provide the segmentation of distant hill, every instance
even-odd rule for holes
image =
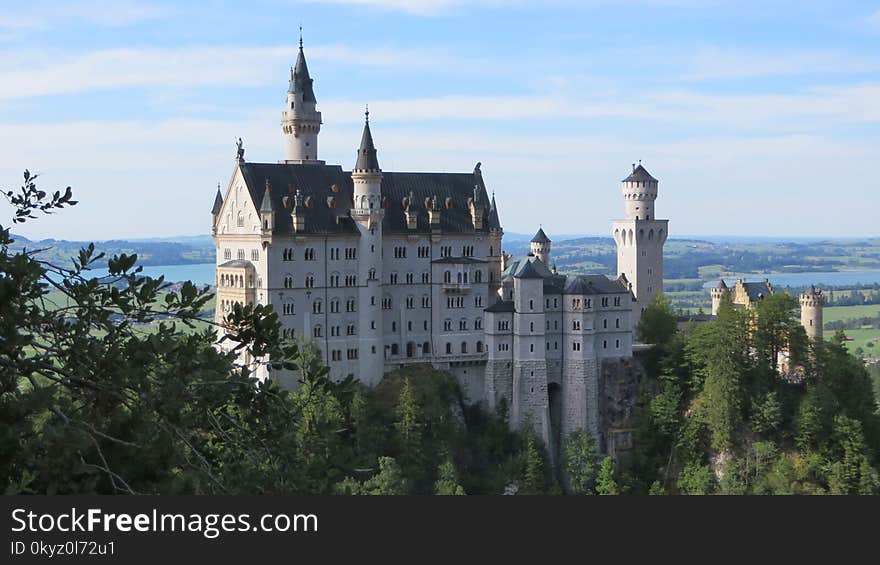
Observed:
[[[96,251],[105,253],[107,257],[120,254],[137,254],[141,265],[146,266],[210,263],[215,262],[215,250],[211,236],[182,236],[182,237],[133,240],[111,240],[95,242]],[[41,259],[62,265],[68,265],[70,259],[78,255],[80,249],[88,246],[90,242],[49,239],[34,241],[19,235],[13,235],[14,242],[11,246],[12,251],[29,250],[39,250],[38,255]],[[105,267],[106,258],[98,264]]]

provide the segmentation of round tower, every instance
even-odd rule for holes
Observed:
[[[369,112],[365,112],[366,119],[361,141],[357,153],[357,160],[351,174],[354,189],[353,204],[350,213],[360,234],[357,259],[358,275],[358,301],[361,306],[358,310],[359,330],[357,339],[360,345],[359,362],[359,378],[371,385],[378,384],[382,377],[384,360],[383,321],[383,310],[377,307],[382,299],[383,264],[382,259],[382,222],[384,215],[381,191],[382,175],[369,125]]]
[[[825,301],[825,297],[822,291],[811,286],[809,290],[801,294],[799,299],[801,310],[801,323],[810,339],[819,340],[823,340],[823,308]]]
[[[639,161],[638,167],[634,163],[632,174],[622,181],[621,187],[625,202],[625,214],[627,219],[644,220],[654,220],[654,204],[658,194],[658,180],[651,176]]]
[[[281,123],[285,141],[285,163],[305,163],[322,164],[318,159],[318,135],[322,124],[321,113],[316,108],[316,100],[313,87],[313,79],[310,77],[303,50],[302,38],[300,37],[299,51],[295,67],[291,69],[290,80],[287,96],[287,103],[282,115]]]
[[[540,229],[532,239],[530,245],[530,250],[532,254],[543,262],[545,266],[550,266],[550,260],[551,246],[552,242],[546,235],[542,228],[538,228]]]
[[[729,294],[729,289],[723,279],[721,279],[717,286],[711,289],[710,293],[711,295],[712,306],[711,312],[713,316],[717,316],[722,301],[725,295]]]

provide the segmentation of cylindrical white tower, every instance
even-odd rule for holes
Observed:
[[[285,163],[303,163],[322,164],[318,159],[318,136],[322,122],[320,113],[316,108],[316,100],[313,88],[313,81],[310,77],[303,51],[302,40],[300,38],[300,46],[295,68],[291,69],[290,83],[287,96],[287,104],[285,109],[282,113],[281,123],[285,141]]]
[[[822,291],[812,286],[809,290],[800,295],[801,317],[801,323],[805,330],[808,337],[813,340],[823,340],[823,306],[825,302],[825,297]]]
[[[639,162],[638,168],[633,164],[633,173],[622,182],[622,190],[625,201],[625,213],[627,219],[644,220],[651,220],[655,218],[654,211],[654,205],[658,192],[658,181],[649,174]]]
[[[383,276],[382,249],[382,222],[384,215],[381,192],[382,175],[369,125],[368,112],[356,163],[352,172],[353,188],[353,205],[350,213],[360,233],[358,257],[359,281],[359,328],[358,341],[360,346],[359,363],[360,379],[371,385],[378,384],[382,377],[384,365],[383,312],[378,306],[382,298],[381,292]]]
[[[552,241],[548,238],[542,228],[539,228],[539,230],[530,242],[530,250],[533,255],[542,261],[544,265],[549,267]]]

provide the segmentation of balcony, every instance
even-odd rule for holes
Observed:
[[[443,292],[451,294],[468,294],[471,290],[471,284],[467,283],[443,283],[442,288]]]

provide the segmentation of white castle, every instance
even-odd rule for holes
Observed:
[[[544,440],[555,444],[573,430],[588,429],[604,444],[608,431],[602,422],[606,395],[603,372],[632,361],[634,327],[646,305],[663,289],[663,246],[667,236],[667,220],[656,220],[654,208],[658,183],[640,163],[622,183],[626,219],[613,222],[612,232],[618,248],[618,278],[599,275],[564,275],[551,268],[551,242],[541,228],[531,243],[531,253],[518,259],[502,253],[502,228],[494,195],[489,194],[479,165],[465,173],[416,173],[381,170],[367,115],[353,170],[319,161],[318,138],[322,122],[301,42],[281,121],[285,144],[285,160],[275,163],[247,163],[241,145],[225,195],[218,190],[212,212],[217,256],[217,317],[220,321],[234,304],[271,304],[279,315],[285,336],[302,335],[316,340],[334,379],[352,375],[370,386],[380,382],[384,373],[412,364],[428,364],[455,375],[467,400],[494,409],[505,402],[512,427],[531,424]],[[248,359],[262,379],[270,376],[264,360]],[[296,386],[295,374],[271,374],[286,386]]]

